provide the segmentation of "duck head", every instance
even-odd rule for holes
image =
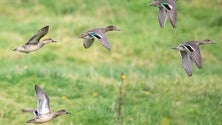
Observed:
[[[149,4],[149,6],[160,7],[161,7],[160,2],[156,0],[153,1],[153,2]]]
[[[106,31],[119,31],[121,30],[116,27],[111,25],[112,26],[107,26],[106,29]]]
[[[203,44],[216,44],[216,43],[208,39],[202,41],[201,40],[200,45]]]
[[[77,37],[79,38],[85,38],[87,36],[84,34],[82,34]]]
[[[186,50],[183,44],[181,44],[176,47],[171,48],[179,51],[185,51]]]

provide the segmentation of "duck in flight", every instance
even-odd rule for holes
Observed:
[[[42,28],[35,33],[28,41],[28,42],[23,45],[18,47],[13,50],[13,51],[17,51],[25,53],[29,53],[37,50],[41,48],[46,44],[54,42],[58,42],[50,38],[47,38],[41,41],[39,40],[48,33],[49,27],[50,26],[46,26]]]
[[[204,40],[202,41],[189,41],[181,44],[176,47],[172,48],[179,51],[180,51],[180,52],[182,59],[182,65],[188,76],[192,76],[192,67],[193,61],[200,70],[202,66],[202,60],[200,51],[199,46],[201,45],[210,44],[214,44],[216,43],[210,40]]]
[[[85,49],[86,47],[86,49],[92,46],[92,45],[94,41],[94,39],[97,39],[103,46],[109,50],[111,50],[111,48],[108,41],[107,37],[106,37],[105,33],[109,31],[120,31],[117,27],[113,26],[108,26],[104,28],[98,28],[90,30],[80,35],[80,36],[78,37],[83,39],[83,45]]]
[[[176,0],[155,0],[149,5],[151,6],[158,7],[159,9],[158,15],[159,23],[162,29],[164,27],[167,19],[167,17],[169,17],[171,24],[174,27],[172,28],[176,28],[177,18]]]
[[[36,85],[35,84],[35,89],[37,97],[38,103],[37,110],[35,109],[30,109],[32,110],[26,109],[21,110],[24,112],[33,112],[35,116],[35,118],[28,120],[27,123],[44,123],[50,121],[59,116],[65,114],[70,114],[70,112],[68,112],[65,110],[60,110],[56,112],[51,112],[50,110],[49,99],[47,95],[41,88]]]

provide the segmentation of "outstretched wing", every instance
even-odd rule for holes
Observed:
[[[180,53],[182,57],[182,65],[188,76],[192,76],[192,61],[188,53],[184,51],[180,51]]]
[[[159,23],[162,29],[164,27],[167,19],[167,13],[165,8],[161,7],[160,6],[158,15]]]
[[[160,4],[162,7],[163,8],[164,8],[167,13],[167,16],[169,16],[170,21],[173,27],[176,28],[177,16],[176,1],[172,0],[164,0],[164,2],[160,2]]]
[[[90,39],[84,39],[83,41],[83,45],[85,49],[86,47],[86,49],[92,46],[93,42],[94,42],[94,38]]]
[[[48,33],[49,26],[46,26],[44,27],[39,30],[30,38],[26,44],[37,44],[42,37]]]
[[[202,64],[201,59],[202,61],[201,57],[200,50],[198,45],[194,43],[189,43],[193,48],[194,50],[191,54],[191,58],[199,69],[202,67]]]
[[[36,96],[37,94],[38,103],[37,110],[39,114],[46,114],[50,112],[49,99],[45,92],[40,88],[36,85],[35,84]]]
[[[175,6],[171,11],[170,9],[168,13],[170,21],[173,27],[176,28],[177,16],[177,11]]]
[[[103,46],[109,50],[111,50],[111,48],[109,44],[108,40],[105,34],[100,30],[95,30],[97,31],[93,31],[89,32],[89,36],[90,35],[97,39]]]

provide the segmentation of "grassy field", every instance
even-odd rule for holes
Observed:
[[[178,15],[177,29],[173,29],[169,21],[167,21],[165,28],[161,30],[157,18],[158,9],[147,5],[153,0],[146,1],[144,0],[137,1],[133,0],[97,0],[96,2],[92,0],[64,0],[60,1],[46,0],[18,0],[14,1],[6,0],[1,0],[0,3],[0,66],[0,103],[1,107],[0,114],[0,125],[23,125],[28,120],[35,116],[31,113],[21,113],[22,108],[35,108],[37,103],[34,89],[34,85],[38,85],[43,88],[50,98],[52,110],[66,109],[72,113],[71,115],[65,115],[45,124],[50,125],[111,125],[115,124],[126,125],[222,125],[222,57],[219,51],[222,50],[221,42],[222,36],[222,4],[221,0],[184,0],[177,1]],[[210,39],[218,43],[214,45],[201,46],[201,50],[203,62],[203,68],[200,70],[194,66],[192,77],[188,77],[182,68],[180,53],[170,48],[189,40],[202,40],[205,39]],[[107,33],[112,49],[112,51],[108,51],[96,41],[90,49],[84,49],[82,45],[82,40],[76,37],[83,32],[95,27],[103,27],[108,25],[114,25],[121,29],[121,32],[111,32]],[[11,51],[16,47],[23,44],[39,29],[46,25],[50,25],[50,30],[46,37],[51,37],[59,42],[47,45],[38,51],[28,54]],[[121,84],[124,97],[119,121],[117,121],[118,113],[119,98],[121,95],[119,91]],[[122,83],[120,76],[122,72],[126,75],[126,80]]]

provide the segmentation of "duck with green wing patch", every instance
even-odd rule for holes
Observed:
[[[204,40],[202,41],[189,41],[181,44],[176,47],[172,48],[179,51],[180,51],[180,52],[182,59],[182,65],[188,76],[192,76],[192,69],[193,61],[199,69],[202,67],[202,62],[201,55],[199,47],[201,45],[210,44],[214,44],[216,43],[210,40]]]
[[[173,27],[174,28],[176,28],[177,18],[176,0],[155,0],[149,5],[151,6],[158,7],[159,9],[158,17],[159,21],[159,23],[162,29],[164,27],[168,16]]]
[[[108,40],[105,34],[106,32],[111,31],[120,31],[117,27],[113,26],[108,26],[104,28],[98,28],[90,30],[80,35],[79,38],[85,39],[83,41],[83,45],[85,49],[86,47],[86,49],[92,46],[93,43],[95,38],[106,48],[109,50],[111,50],[111,48],[109,44]]]

